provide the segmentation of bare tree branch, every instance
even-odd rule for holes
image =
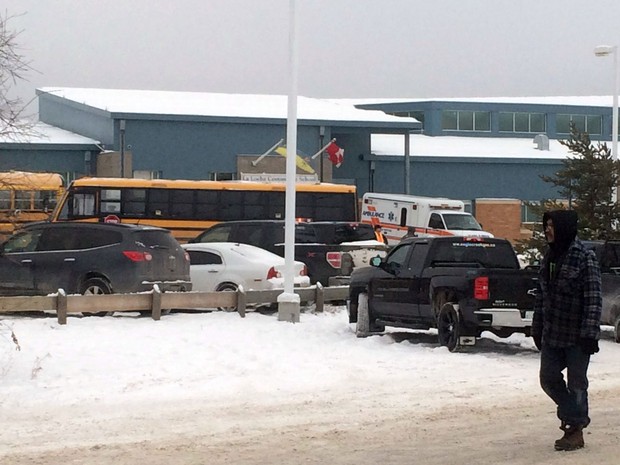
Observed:
[[[26,80],[26,74],[32,70],[30,63],[21,52],[18,42],[18,38],[22,31],[11,30],[9,24],[15,16],[10,16],[5,10],[4,14],[0,13],[0,137],[10,140],[17,140],[32,133],[34,129],[34,122],[28,120],[24,114],[26,106],[20,97],[10,97],[9,92],[18,81]]]

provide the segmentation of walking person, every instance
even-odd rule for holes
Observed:
[[[577,236],[577,213],[572,210],[555,210],[543,214],[544,233],[549,247],[543,259],[539,275],[539,291],[536,297],[532,327],[532,336],[541,356],[539,377],[542,390],[557,404],[557,413],[564,435],[555,442],[555,449],[567,451],[584,447],[583,430],[590,422],[588,406],[588,381],[587,372],[591,355],[599,351],[600,324],[602,301],[600,269],[594,252],[587,249]],[[566,369],[566,383],[562,374]]]

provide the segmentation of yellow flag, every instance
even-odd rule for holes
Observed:
[[[315,172],[311,165],[308,164],[301,156],[297,155],[296,158],[296,166],[307,173],[314,174]],[[287,156],[286,147],[280,146],[275,149],[275,152],[285,157]]]

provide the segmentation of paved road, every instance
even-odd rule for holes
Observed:
[[[507,395],[505,406],[496,397],[492,405],[478,399],[457,399],[447,408],[419,410],[400,404],[402,397],[374,399],[371,393],[339,401],[318,399],[284,403],[276,400],[269,406],[237,405],[223,410],[212,404],[170,405],[156,412],[149,405],[135,406],[126,412],[101,409],[96,413],[89,407],[75,406],[33,417],[29,412],[14,412],[14,428],[10,433],[5,430],[0,436],[5,441],[14,434],[15,442],[0,448],[0,462],[4,465],[58,465],[62,464],[115,465],[147,464],[152,465],[218,464],[253,465],[293,465],[300,464],[361,465],[390,464],[443,465],[454,463],[485,465],[580,464],[617,465],[620,455],[620,388],[591,392],[592,424],[586,435],[586,449],[573,452],[555,452],[552,443],[561,435],[552,405],[545,396]],[[415,392],[411,391],[411,405],[415,405]]]

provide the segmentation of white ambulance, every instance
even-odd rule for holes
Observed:
[[[390,245],[395,244],[406,235],[427,236],[443,236],[448,235],[463,236],[494,237],[491,233],[482,230],[481,226],[471,214],[465,211],[464,202],[453,199],[382,193],[367,193],[363,195],[361,214],[361,221],[375,225],[379,224]]]

